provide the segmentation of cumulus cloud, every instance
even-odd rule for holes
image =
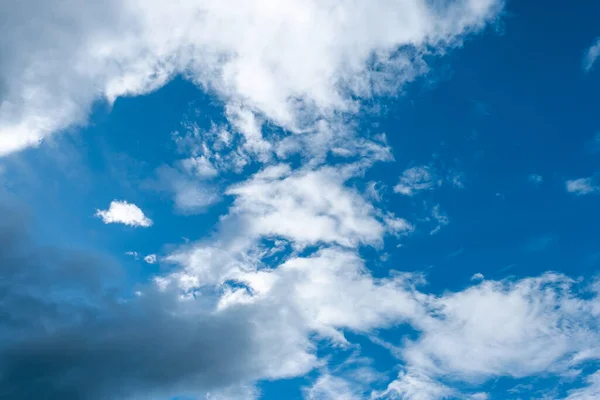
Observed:
[[[573,180],[568,180],[566,183],[566,188],[567,192],[572,193],[576,195],[584,195],[596,192],[600,189],[600,187],[596,184],[592,178],[580,178]]]
[[[2,98],[0,109],[0,154],[7,154],[38,143],[52,133],[85,123],[93,102],[103,99],[111,103],[118,97],[143,94],[158,89],[177,74],[215,93],[226,102],[230,121],[244,139],[246,147],[256,154],[270,150],[260,131],[260,119],[269,120],[286,129],[297,132],[315,129],[315,121],[333,118],[337,113],[352,112],[358,105],[356,100],[394,89],[427,70],[422,57],[459,44],[465,35],[478,30],[497,17],[502,5],[501,0],[459,0],[444,2],[430,2],[422,0],[378,0],[376,4],[366,0],[340,4],[327,0],[280,2],[265,0],[224,2],[183,0],[174,5],[156,1],[107,1],[101,5],[74,1],[51,1],[30,0],[4,6],[0,23],[4,28],[0,46],[9,57],[3,57],[0,66]]]
[[[155,264],[157,261],[157,256],[154,254],[150,254],[144,257],[144,261],[149,264]]]
[[[123,201],[115,200],[111,202],[108,210],[97,210],[95,215],[102,220],[105,224],[118,223],[134,227],[149,227],[153,224],[152,220],[145,216],[143,212],[137,205]]]
[[[600,54],[600,38],[598,38],[591,47],[587,50],[582,63],[583,68],[586,72],[591,70]]]

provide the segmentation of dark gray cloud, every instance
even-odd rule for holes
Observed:
[[[244,317],[235,314],[215,315],[205,311],[201,301],[180,302],[172,294],[147,291],[141,296],[125,296],[126,291],[116,283],[123,280],[117,266],[97,255],[67,249],[47,248],[37,245],[25,228],[28,220],[12,208],[0,205],[0,320],[0,398],[17,400],[26,399],[71,400],[86,399],[168,398],[178,394],[200,394],[204,391],[252,380],[256,371],[253,359],[260,350]]]

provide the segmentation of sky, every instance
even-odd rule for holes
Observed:
[[[391,400],[600,399],[600,112],[600,2],[469,0],[177,0],[109,0],[101,3],[66,0],[25,0],[0,6],[0,398],[64,400]]]

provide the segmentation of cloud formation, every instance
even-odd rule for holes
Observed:
[[[104,261],[63,249],[42,249],[24,233],[20,220],[0,222],[0,312],[0,397],[23,399],[161,399],[183,395],[213,399],[258,398],[257,381],[296,377],[318,369],[319,375],[303,394],[309,399],[439,399],[447,397],[485,399],[487,395],[468,388],[498,377],[520,378],[540,374],[563,376],[575,374],[584,363],[600,359],[598,288],[553,272],[521,279],[489,280],[477,273],[466,288],[431,294],[421,273],[372,271],[363,251],[368,245],[378,252],[388,241],[415,231],[414,223],[382,209],[380,191],[371,184],[364,195],[356,183],[374,163],[393,159],[384,137],[357,138],[347,117],[358,110],[363,99],[393,91],[427,70],[426,59],[460,44],[466,34],[479,30],[495,19],[503,3],[492,0],[460,0],[450,1],[390,0],[339,2],[324,0],[202,2],[183,0],[169,6],[157,1],[108,1],[103,7],[72,1],[33,1],[12,5],[0,18],[12,35],[0,38],[0,49],[14,51],[17,57],[0,57],[2,102],[0,110],[0,154],[6,154],[30,146],[56,132],[85,122],[92,103],[156,90],[179,73],[223,101],[226,122],[203,133],[193,126],[174,137],[183,158],[156,171],[162,189],[172,192],[178,210],[198,213],[224,196],[232,201],[211,235],[175,249],[163,259],[172,267],[145,285],[122,288]],[[377,372],[363,367],[354,374],[328,369],[319,348],[350,348],[356,334],[389,351],[398,360],[393,378],[388,376],[383,390],[371,393],[365,382],[372,383]],[[433,189],[443,182],[430,166],[415,166],[403,172],[394,191],[409,196]],[[105,222],[147,227],[153,223],[135,204],[115,201],[95,214]],[[238,171],[255,162],[253,174],[219,191],[212,186],[222,172]],[[566,182],[567,191],[587,195],[598,189],[590,177]],[[599,391],[596,373],[588,377],[588,386],[568,393],[571,400],[593,396]],[[428,210],[427,221],[436,223],[432,235],[450,222],[438,203]],[[443,181],[462,188],[464,176],[455,172],[445,177]],[[380,335],[380,332],[408,326],[414,335]],[[149,254],[143,260],[155,264],[157,255]],[[283,131],[275,134],[264,127],[271,125]]]
[[[459,44],[466,34],[480,30],[497,16],[502,6],[502,0],[459,0],[440,2],[417,0],[396,0],[360,1],[340,4],[329,0],[296,0],[284,3],[268,0],[222,2],[182,0],[171,6],[159,1],[111,0],[100,5],[69,0],[29,0],[4,6],[0,22],[4,28],[0,46],[7,55],[0,64],[0,88],[3,100],[0,106],[0,154],[7,154],[36,144],[53,133],[85,123],[94,101],[114,102],[117,97],[143,94],[155,90],[179,74],[214,93],[226,102],[229,120],[244,139],[246,151],[252,154],[268,152],[271,147],[263,138],[257,123],[264,119],[293,132],[319,130],[318,120],[334,120],[336,113],[353,112],[358,106],[356,99],[394,90],[428,69],[422,57]]]
[[[572,193],[576,195],[584,195],[593,193],[599,190],[600,188],[595,182],[593,178],[589,177],[590,178],[581,178],[573,180],[568,180],[566,183],[566,188],[567,192]]]
[[[115,200],[111,202],[108,210],[97,210],[95,216],[101,219],[106,224],[118,223],[134,227],[149,227],[153,224],[152,220],[145,216],[142,210],[134,204],[123,201]]]
[[[600,55],[600,38],[598,38],[591,47],[587,50],[582,63],[583,68],[586,72],[590,71],[593,67],[596,61]]]
[[[412,196],[419,191],[430,190],[439,184],[428,166],[416,166],[408,169],[403,172],[398,183],[394,188],[394,192],[405,195]]]
[[[297,375],[306,371],[313,359],[309,354],[303,359],[302,342],[283,336],[269,336],[251,322],[254,318],[243,310],[230,310],[226,313],[215,314],[210,303],[180,301],[176,293],[155,291],[152,287],[140,287],[139,296],[132,296],[132,289],[114,284],[122,281],[120,268],[101,256],[71,249],[40,247],[31,237],[27,229],[28,223],[15,209],[2,206],[0,210],[7,217],[0,220],[0,292],[2,296],[0,334],[0,397],[18,400],[36,398],[70,400],[131,399],[135,398],[162,399],[182,395],[202,397],[209,391],[214,398],[233,398],[232,394],[239,394],[241,399],[248,399],[247,394],[255,392],[251,383],[258,378],[276,378]],[[275,325],[281,322],[273,321],[274,332],[284,332]]]

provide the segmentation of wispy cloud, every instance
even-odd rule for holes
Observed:
[[[435,228],[429,232],[432,235],[437,234],[441,229],[442,227],[447,226],[450,222],[450,221],[449,217],[445,213],[441,211],[440,206],[439,204],[433,207],[432,212],[432,217],[437,224]]]
[[[534,185],[537,186],[541,184],[544,180],[543,176],[540,175],[535,173],[531,173],[533,174],[528,175],[528,181]]]
[[[600,55],[600,38],[598,38],[591,47],[587,50],[582,63],[583,68],[586,72],[590,71],[593,67],[596,61]]]
[[[439,184],[438,183],[430,167],[424,166],[415,166],[404,171],[400,177],[399,183],[394,188],[394,192],[408,196],[412,196],[418,192],[432,189]]]
[[[566,188],[567,192],[572,193],[576,195],[584,195],[592,193],[597,192],[600,188],[595,182],[593,178],[589,177],[587,178],[581,178],[573,180],[568,180],[566,183]]]

